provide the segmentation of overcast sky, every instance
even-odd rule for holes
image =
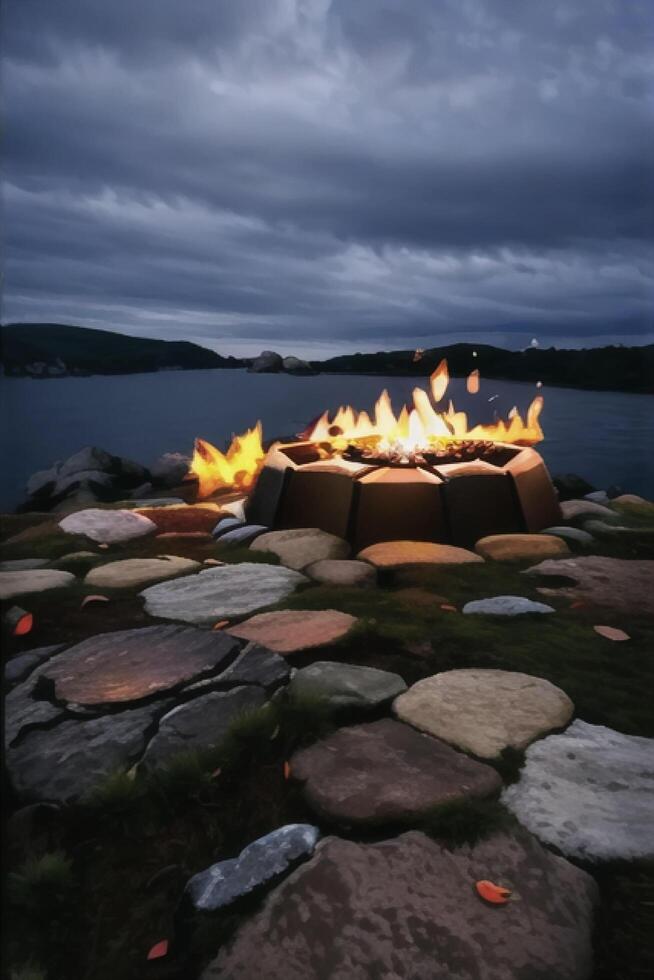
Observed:
[[[4,208],[7,233],[3,319],[78,323],[151,336],[191,339],[226,353],[253,354],[264,348],[317,357],[343,351],[430,346],[464,339],[521,348],[537,337],[541,345],[593,346],[609,342],[644,343],[654,339],[652,320],[652,112],[654,17],[646,0],[136,0],[5,0],[3,61],[6,123]]]

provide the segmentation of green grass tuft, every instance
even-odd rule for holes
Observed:
[[[420,821],[419,828],[431,837],[452,846],[458,846],[464,844],[474,844],[490,835],[507,829],[514,821],[506,809],[498,802],[491,800],[465,800],[467,801],[449,803],[435,809]]]

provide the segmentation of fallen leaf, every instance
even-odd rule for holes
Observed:
[[[216,768],[211,774],[211,778],[214,779],[218,778],[221,774],[222,773],[222,769],[220,768]]]
[[[574,609],[577,608],[585,608],[587,604],[582,600],[577,600],[573,602],[572,601],[570,608]]]
[[[479,371],[475,369],[470,374],[467,379],[467,390],[470,394],[474,394],[478,393],[480,385],[480,375]]]
[[[84,608],[88,604],[99,602],[108,602],[110,601],[108,596],[100,594],[92,594],[84,597],[81,603],[80,608]]]
[[[169,943],[167,939],[164,939],[155,944],[150,950],[147,955],[147,960],[153,960],[165,957],[168,953]]]
[[[107,543],[100,543],[98,546],[99,548],[104,550],[109,548],[109,544]]]
[[[284,775],[284,779],[287,780],[290,778],[291,773],[291,769],[290,765],[288,761],[286,761],[285,760],[283,769]]]
[[[511,890],[495,884],[487,880],[481,880],[476,882],[475,888],[480,897],[491,904],[506,904],[511,894]]]
[[[440,608],[445,611],[454,612],[458,612],[457,607],[453,605],[448,603],[443,603],[445,604],[441,604]]]
[[[596,625],[593,628],[596,633],[612,641],[625,641],[630,639],[630,635],[620,629],[608,626]]]
[[[215,566],[221,566],[225,564],[225,563],[219,560],[212,558],[206,558],[203,563],[208,565]]]
[[[213,625],[212,630],[217,631],[215,630],[220,630],[224,628],[229,625],[229,620],[220,620]]]
[[[272,733],[269,738],[270,741],[274,740],[279,735],[280,731],[280,727],[281,726],[277,725]]]

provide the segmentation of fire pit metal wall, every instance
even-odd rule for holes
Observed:
[[[310,443],[292,443],[271,449],[247,505],[248,520],[278,529],[316,527],[347,539],[356,551],[379,541],[405,539],[443,542],[468,547],[487,534],[541,530],[561,519],[557,496],[542,458],[533,448],[498,444],[494,462],[475,460],[438,466],[428,465],[391,466],[378,462],[353,462],[338,456],[324,461],[318,446]]]

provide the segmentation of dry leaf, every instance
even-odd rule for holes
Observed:
[[[630,639],[630,635],[620,629],[608,626],[596,625],[593,628],[596,633],[612,641],[625,641]]]
[[[167,939],[164,939],[155,944],[148,953],[147,960],[153,960],[165,957],[168,953],[169,943]]]
[[[105,550],[109,548],[109,544],[107,543],[101,543],[97,546],[101,549]]]
[[[213,625],[212,628],[214,631],[223,629],[229,625],[229,620],[220,620]]]
[[[448,603],[443,603],[445,604],[441,604],[440,608],[445,611],[452,612],[458,612],[457,607],[453,605]]]
[[[286,761],[285,760],[283,769],[284,775],[284,779],[287,780],[290,778],[291,773],[291,769],[290,765],[288,761]]]
[[[470,374],[467,379],[467,390],[470,394],[474,394],[478,393],[480,385],[480,375],[479,371],[475,369]]]
[[[100,594],[94,594],[85,596],[81,603],[80,608],[84,608],[88,604],[99,602],[108,602],[110,601],[108,596]]]
[[[492,904],[506,904],[511,894],[511,890],[495,884],[487,880],[481,880],[476,882],[476,889],[481,898]]]

